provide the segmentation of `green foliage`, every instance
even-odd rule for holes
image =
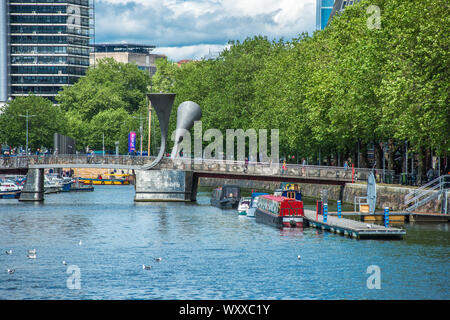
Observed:
[[[406,139],[416,152],[424,147],[434,149],[440,155],[448,155],[449,147],[450,113],[448,97],[449,89],[449,4],[444,0],[406,1],[395,0],[364,0],[348,8],[325,29],[310,36],[303,34],[291,41],[271,42],[260,36],[230,43],[230,48],[223,51],[217,59],[185,64],[179,68],[169,61],[161,61],[153,80],[155,91],[173,92],[177,94],[175,106],[186,100],[196,101],[203,109],[203,131],[213,127],[224,131],[230,128],[280,129],[281,154],[297,154],[316,160],[320,151],[323,157],[342,155],[341,159],[354,156],[358,142],[364,145],[373,143],[378,151],[382,142],[389,142],[392,154]],[[381,29],[369,28],[367,22],[372,15],[366,11],[369,5],[377,5],[381,10]],[[392,167],[393,155],[389,160]]]
[[[149,90],[150,76],[145,72],[138,69],[137,65],[117,62],[109,57],[98,61],[95,67],[89,68],[86,77],[81,78],[74,86],[65,88],[56,98],[61,104],[61,108],[66,111],[68,129],[68,135],[76,139],[78,151],[85,151],[86,146],[96,150],[103,150],[103,134],[105,138],[105,151],[115,151],[115,141],[120,141],[119,148],[121,153],[127,153],[128,133],[133,130],[139,134],[139,122],[136,118],[140,112],[144,120],[146,120],[147,101],[146,94]]]
[[[86,76],[80,79],[77,83],[70,87],[66,87],[57,97],[62,109],[66,111],[76,110],[84,120],[92,119],[98,113],[106,110],[115,109],[124,109],[129,113],[133,113],[141,107],[146,105],[146,95],[150,81],[150,76],[146,72],[139,70],[136,64],[129,64],[117,62],[111,58],[107,58],[97,61],[96,67],[90,67],[87,72]]]
[[[66,120],[64,114],[58,106],[54,106],[50,100],[32,95],[25,97],[18,97],[8,103],[1,109],[0,120],[0,141],[4,142],[12,146],[21,146],[25,147],[26,143],[26,118],[21,116],[26,115],[28,110],[29,117],[28,124],[28,142],[29,148],[35,149],[43,147],[53,148],[54,133],[66,134],[66,128],[65,124]]]

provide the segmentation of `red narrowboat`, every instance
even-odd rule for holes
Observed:
[[[302,201],[297,200],[280,196],[270,195],[264,195],[259,197],[259,198],[255,214],[256,221],[279,227],[302,227],[303,225],[304,210]]]

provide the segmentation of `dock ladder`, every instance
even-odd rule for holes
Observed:
[[[410,212],[426,204],[432,200],[437,198],[443,194],[447,197],[447,193],[450,188],[450,175],[442,175],[419,188],[411,191],[405,196],[405,205],[407,206],[406,211]],[[448,213],[447,208],[446,208],[445,213]]]

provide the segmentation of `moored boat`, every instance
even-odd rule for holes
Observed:
[[[247,215],[249,210],[251,201],[251,197],[244,197],[240,199],[238,207],[238,211],[239,215]]]
[[[100,174],[97,178],[82,178],[84,177],[79,178],[79,181],[84,184],[92,185],[129,185],[130,183],[128,174],[106,174],[107,178],[103,178]]]
[[[259,201],[259,196],[266,195],[268,195],[268,193],[258,192],[253,192],[252,195],[251,199],[250,208],[248,209],[247,216],[250,217],[255,217],[255,212],[257,207],[258,199]]]
[[[255,214],[256,221],[275,226],[280,228],[285,227],[302,227],[304,214],[303,202],[293,199],[272,195],[263,195],[259,197]]]
[[[0,191],[0,199],[19,199],[20,197],[21,191],[19,190],[17,191]]]
[[[72,181],[69,192],[85,192],[94,191],[94,187],[92,184],[88,184],[80,183],[79,179],[77,178],[76,178]]]
[[[234,208],[235,210],[238,206],[240,198],[240,187],[236,185],[225,185],[213,190],[211,198],[211,205],[216,206],[223,209],[229,209]]]

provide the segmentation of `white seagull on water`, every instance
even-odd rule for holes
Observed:
[[[15,271],[15,269],[7,269],[7,271],[9,274],[13,274]]]
[[[162,258],[155,258],[156,263],[157,262],[161,262],[162,260]]]
[[[36,254],[36,249],[30,249],[32,250],[27,250],[28,254]]]
[[[11,249],[4,252],[9,255],[10,255],[14,252],[11,250]]]
[[[37,255],[36,257],[36,254],[30,254],[26,256],[30,259],[36,259]]]
[[[143,270],[150,270],[151,268],[151,266],[147,266],[143,264],[142,266]]]
[[[301,256],[299,254],[297,258],[299,259],[297,260],[301,260]]]
[[[67,265],[67,262],[65,261],[62,262],[63,265]]]

